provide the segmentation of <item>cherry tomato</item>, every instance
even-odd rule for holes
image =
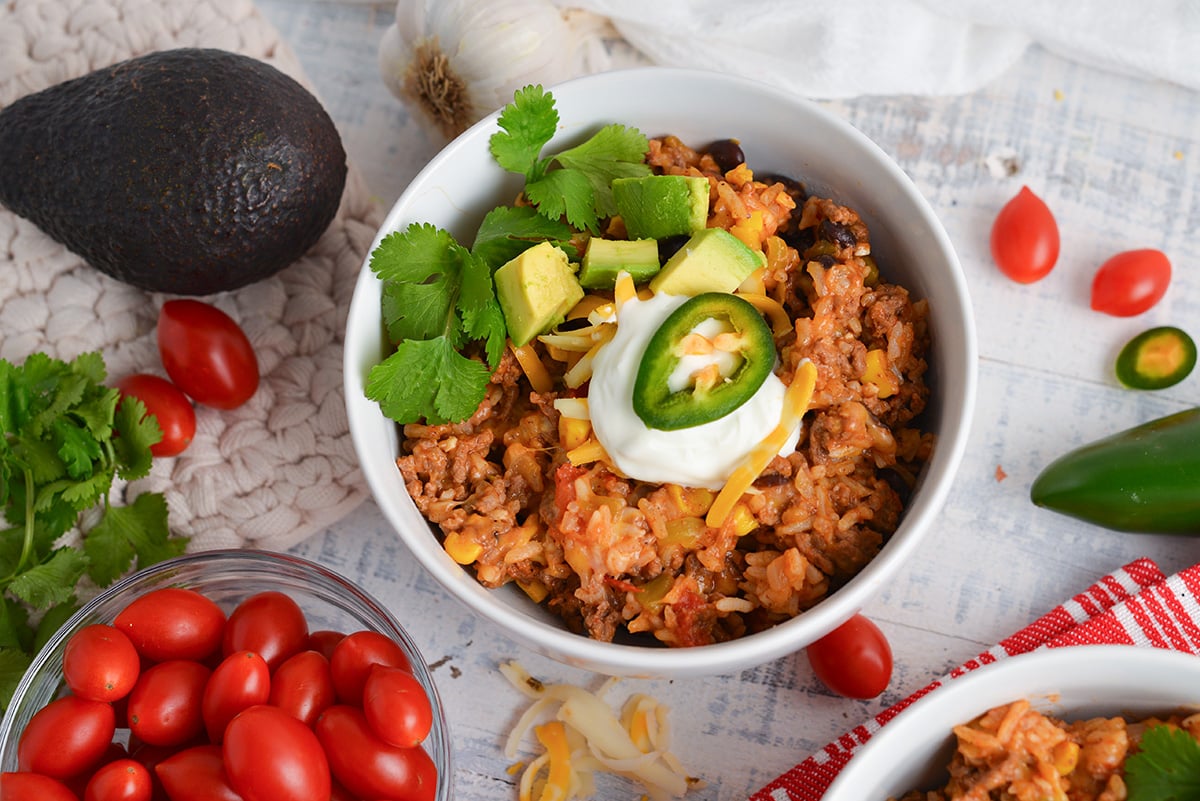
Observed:
[[[296,602],[285,593],[274,591],[265,591],[254,594],[242,601],[231,613],[223,636],[223,652],[227,655],[240,650],[254,651],[261,655],[272,671],[286,659],[306,648],[308,636],[308,625],[304,613]]]
[[[52,701],[33,715],[18,740],[18,766],[20,770],[43,774],[58,779],[64,779],[81,773],[95,766],[107,750],[115,731],[115,718],[111,704],[68,695]]]
[[[200,661],[219,650],[226,615],[212,600],[193,590],[172,587],[155,590],[134,600],[117,615],[113,625],[128,636],[140,654],[153,661],[160,661],[180,659]]]
[[[422,748],[400,748],[387,744],[373,733],[362,711],[347,705],[335,705],[326,710],[317,721],[315,732],[325,750],[334,778],[353,794],[362,798],[402,798],[411,801],[430,801],[436,796],[437,776],[436,768],[427,753]]]
[[[414,747],[420,744],[428,735],[432,726],[433,715],[431,703],[425,689],[409,670],[381,665],[373,665],[364,684],[362,700],[364,714],[373,732],[381,739],[391,745],[399,747]]]
[[[255,651],[237,651],[227,657],[216,667],[205,686],[202,699],[202,715],[210,742],[221,743],[226,725],[238,712],[255,705],[266,703],[271,691],[271,677],[266,661]]]
[[[270,681],[269,703],[287,712],[311,728],[319,715],[335,701],[335,693],[329,661],[318,651],[306,650],[292,656],[277,668]]]
[[[1094,310],[1121,317],[1135,316],[1146,311],[1159,302],[1166,292],[1171,279],[1172,268],[1168,257],[1160,251],[1152,249],[1142,249],[1119,253],[1107,260],[1098,270],[1093,279],[1091,295],[1091,306]]]
[[[123,397],[133,396],[145,405],[147,413],[155,417],[162,432],[162,439],[149,448],[153,456],[168,457],[178,455],[186,449],[195,435],[196,425],[195,411],[187,396],[176,386],[160,376],[149,374],[134,374],[122,379],[116,386]]]
[[[161,308],[157,325],[157,341],[163,366],[176,386],[198,403],[221,409],[232,409],[242,405],[255,394],[259,381],[259,369],[254,351],[246,335],[234,320],[215,306],[193,299],[168,300]]]
[[[5,772],[0,775],[0,798],[4,801],[78,801],[78,797],[63,783],[50,777],[35,773],[23,772]]]
[[[1055,265],[1059,254],[1060,242],[1059,232],[1055,218],[1045,203],[1027,187],[1023,187],[1000,211],[993,224],[990,242],[993,258],[1000,270],[1010,279],[1019,283],[1033,283],[1045,277]]]
[[[331,659],[333,650],[336,646],[344,637],[344,633],[331,630],[319,630],[310,633],[306,649],[320,652],[327,660]]]
[[[845,623],[806,648],[809,661],[816,676],[833,692],[850,698],[863,699],[874,698],[884,691],[890,681],[893,665],[891,648],[882,632],[872,621],[858,613]]]
[[[82,801],[150,801],[153,787],[150,771],[138,761],[128,758],[107,762],[93,774],[86,786]]]
[[[129,695],[128,708],[128,724],[132,734],[143,742],[153,745],[174,746],[185,744],[203,733],[202,700],[205,688],[212,671],[201,663],[184,660],[169,660],[152,666],[143,672]]]
[[[126,635],[114,627],[103,624],[94,624],[82,628],[71,637],[65,648],[63,658],[63,670],[65,682],[74,695],[91,700],[111,702],[126,696],[135,684],[140,670],[140,658],[133,644]]]
[[[401,647],[392,639],[378,632],[364,630],[352,633],[341,640],[334,649],[330,663],[335,688],[339,702],[361,707],[363,688],[372,665],[379,664],[410,669],[410,664]]]
[[[329,801],[331,790],[331,774],[326,754],[313,731],[286,712],[268,705],[259,705],[245,710],[233,718],[226,730],[222,753],[231,786],[247,801]]]
[[[231,785],[225,768],[220,745],[206,744],[184,749],[161,761],[153,769],[171,801],[244,801]]]

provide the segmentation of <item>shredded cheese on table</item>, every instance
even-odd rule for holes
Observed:
[[[521,741],[531,729],[545,751],[520,768],[519,801],[570,801],[594,796],[596,773],[613,773],[639,782],[653,801],[684,796],[689,789],[704,786],[699,780],[689,777],[676,756],[670,752],[670,730],[666,707],[647,694],[636,694],[627,699],[619,717],[601,697],[618,679],[608,679],[596,693],[569,684],[542,684],[515,661],[500,665],[499,670],[515,688],[534,701],[516,723],[505,744],[505,755],[515,760]],[[553,720],[537,723],[553,714]]]

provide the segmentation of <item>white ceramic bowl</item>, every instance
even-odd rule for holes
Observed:
[[[1080,646],[1039,651],[1002,660],[954,680],[912,704],[874,735],[846,765],[821,801],[885,801],[913,789],[929,789],[947,781],[946,767],[955,749],[952,728],[1000,705],[1027,698],[1039,710],[1069,721],[1099,716],[1163,714],[1200,704],[1200,657],[1175,651],[1114,645],[1110,646]]]
[[[381,283],[364,263],[349,312],[345,342],[345,394],[352,438],[366,478],[379,507],[417,559],[453,595],[513,639],[557,660],[607,674],[627,676],[686,676],[723,674],[768,661],[802,648],[859,611],[912,553],[945,500],[966,443],[976,387],[975,329],[966,287],[955,252],[936,216],[910,180],[884,152],[853,127],[811,103],[757,83],[713,73],[661,68],[647,68],[598,74],[551,87],[560,117],[559,131],[546,152],[580,141],[612,121],[635,126],[651,137],[671,133],[696,146],[728,137],[739,139],[749,165],[758,172],[779,172],[803,181],[811,193],[832,197],[857,210],[870,227],[873,253],[888,277],[930,302],[933,343],[929,381],[933,387],[928,420],[939,441],[901,525],[880,553],[859,575],[814,608],[779,626],[735,641],[683,650],[605,643],[574,634],[515,587],[488,591],[445,553],[406,492],[395,462],[398,452],[398,430],[363,393],[367,372],[385,356],[380,309]],[[493,114],[454,140],[417,175],[385,219],[377,240],[414,222],[428,222],[451,231],[460,241],[470,242],[484,214],[498,204],[511,202],[522,186],[521,179],[498,168],[488,150],[488,139],[498,128]]]

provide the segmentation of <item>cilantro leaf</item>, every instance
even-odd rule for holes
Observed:
[[[469,337],[484,341],[486,354],[489,365],[494,368],[498,366],[506,343],[507,335],[506,322],[495,292],[491,269],[483,259],[470,255],[462,264],[462,282],[459,300],[464,330]]]
[[[497,121],[498,125],[502,130],[493,134],[489,141],[489,148],[497,163],[506,170],[524,175],[528,179],[537,180],[546,169],[549,160],[539,160],[539,154],[543,146],[549,142],[557,130],[559,119],[552,96],[539,85],[531,85],[515,92],[513,101],[504,108]]]
[[[473,414],[483,399],[491,372],[485,364],[460,354],[444,336],[428,340],[407,340],[399,344],[395,352],[370,370],[365,389],[367,397],[378,402],[385,415],[396,421],[414,421],[423,418],[432,425],[464,420]]]
[[[118,406],[113,416],[113,429],[117,434],[111,443],[118,460],[117,475],[123,479],[130,480],[141,478],[149,474],[152,464],[151,446],[162,440],[163,432],[156,418],[152,415],[147,414],[144,404],[132,396]]]
[[[371,269],[383,280],[384,314],[389,336],[394,343],[408,339],[426,339],[454,332],[459,327],[454,302],[464,251],[447,232],[428,224],[412,224],[406,231],[389,233],[372,253],[370,261]]]
[[[110,508],[105,516],[90,532],[84,543],[84,551],[88,558],[88,575],[98,584],[104,587],[132,568],[135,556],[139,567],[182,554],[186,545],[182,540],[169,538],[166,501],[160,494],[144,494],[137,497],[129,506]]]
[[[537,205],[538,212],[553,219],[565,216],[569,223],[579,229],[598,233],[598,218],[595,209],[595,193],[586,174],[575,170],[552,170],[538,181],[527,183],[525,191],[529,200]]]
[[[1200,798],[1200,745],[1187,731],[1167,726],[1156,726],[1146,730],[1141,739],[1138,752],[1126,759],[1125,776],[1129,801],[1194,801]]]
[[[87,569],[87,558],[84,553],[76,549],[64,547],[55,551],[48,560],[27,570],[12,581],[8,588],[16,597],[36,608],[45,608],[70,600],[73,596],[76,585]]]
[[[599,131],[584,143],[555,155],[554,160],[565,168],[579,171],[587,177],[594,193],[595,213],[601,217],[608,217],[616,212],[611,190],[612,181],[618,178],[647,176],[653,171],[644,161],[649,148],[647,138],[637,129],[617,124],[610,124]]]
[[[473,254],[483,259],[493,272],[528,248],[543,241],[550,241],[563,248],[573,257],[578,258],[577,250],[569,241],[574,232],[570,226],[557,219],[548,219],[529,206],[499,206],[488,213],[483,219],[471,249]]]

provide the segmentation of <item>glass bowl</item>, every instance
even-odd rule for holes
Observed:
[[[111,623],[122,609],[136,598],[163,587],[182,587],[195,590],[212,599],[228,614],[241,600],[262,591],[283,591],[301,605],[312,631],[327,629],[348,633],[358,630],[372,630],[385,634],[401,646],[411,665],[412,671],[430,698],[434,716],[432,730],[423,744],[438,770],[437,801],[451,799],[452,754],[445,714],[433,677],[415,642],[391,613],[367,592],[338,574],[316,563],[283,553],[248,550],[212,550],[170,559],[139,571],[111,585],[76,612],[42,648],[23,677],[0,724],[0,771],[17,770],[17,747],[21,732],[34,714],[64,691],[62,663],[65,646],[75,632],[94,623]]]

